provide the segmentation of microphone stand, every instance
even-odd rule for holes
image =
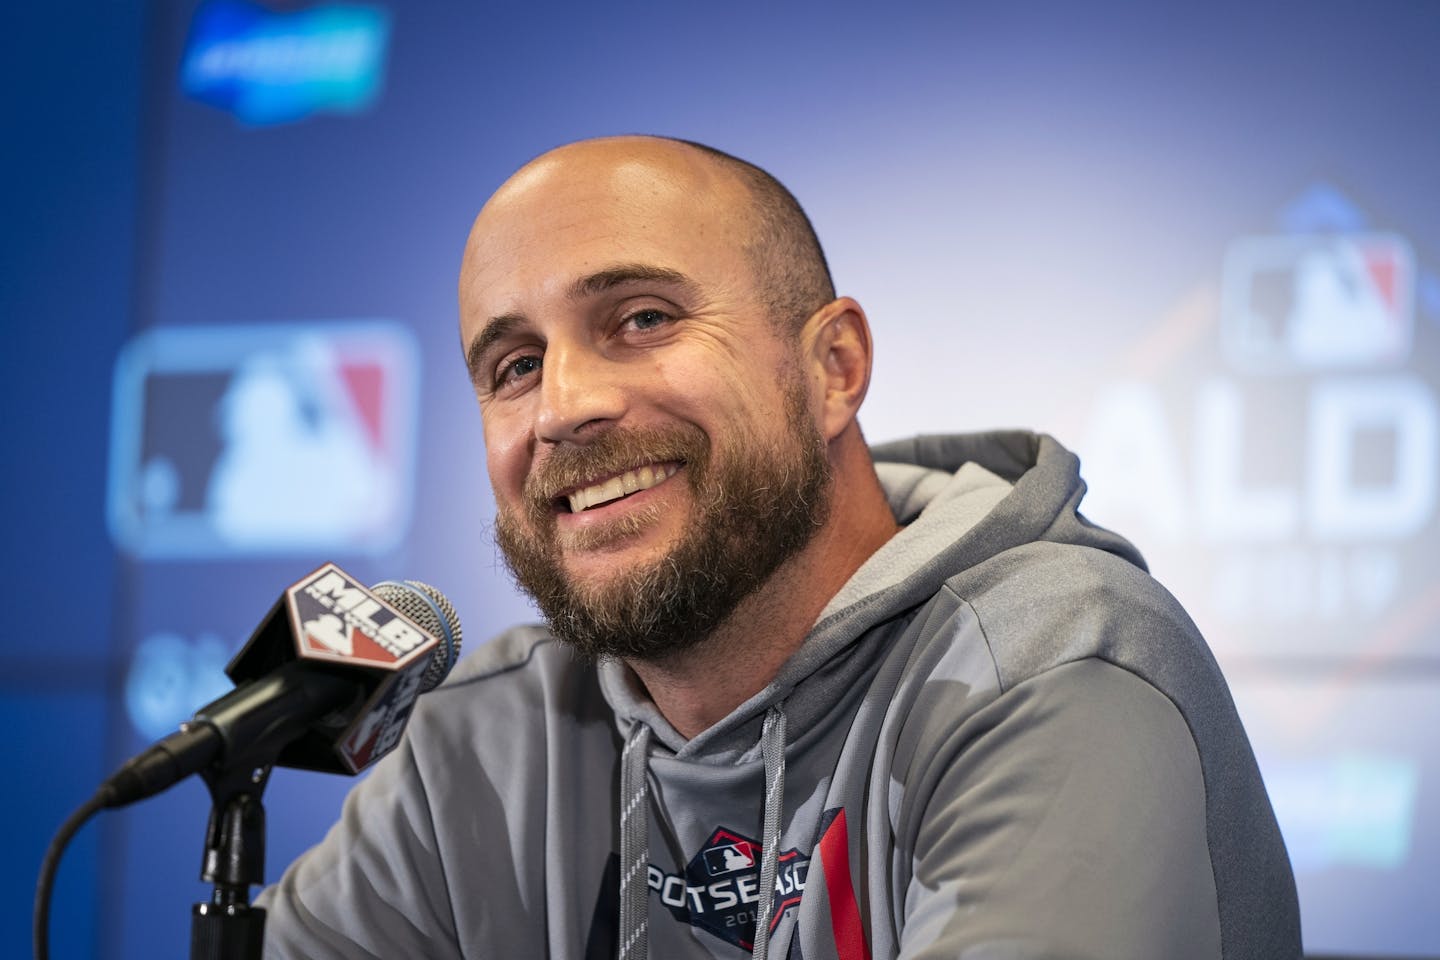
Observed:
[[[212,796],[212,808],[207,826],[201,880],[215,885],[210,901],[195,903],[192,910],[190,960],[261,960],[265,910],[249,905],[249,887],[264,883],[265,813],[260,800],[272,769],[269,763],[261,765],[239,765],[243,768],[214,767],[201,773]]]

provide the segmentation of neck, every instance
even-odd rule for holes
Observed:
[[[866,452],[858,478],[845,482],[847,469],[853,478],[860,464],[848,463],[838,465],[829,521],[800,553],[785,563],[764,585],[747,597],[705,641],[684,653],[662,659],[627,660],[663,716],[687,740],[709,728],[770,683],[787,660],[799,649],[827,603],[870,555],[898,530]]]

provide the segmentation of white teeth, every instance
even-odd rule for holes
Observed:
[[[618,499],[623,496],[654,487],[672,475],[678,468],[673,465],[647,465],[629,471],[600,483],[583,488],[567,495],[572,512],[579,513],[589,508]]]

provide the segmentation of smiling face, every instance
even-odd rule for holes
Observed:
[[[623,140],[578,144],[543,157],[512,178],[480,213],[467,248],[461,283],[461,331],[484,422],[489,470],[498,508],[497,538],[520,584],[536,598],[557,634],[593,654],[655,658],[698,642],[812,537],[823,519],[830,484],[825,439],[817,428],[810,385],[793,336],[770,318],[745,249],[751,221],[749,196],[742,184],[696,150],[668,142]]]

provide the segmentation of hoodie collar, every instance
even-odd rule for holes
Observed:
[[[902,530],[866,561],[828,604],[800,649],[784,664],[771,683],[715,725],[687,742],[660,714],[629,667],[618,661],[603,661],[599,668],[602,692],[614,710],[623,736],[635,721],[646,723],[655,736],[652,752],[710,763],[736,763],[756,758],[765,709],[783,701],[793,730],[807,730],[817,723],[878,659],[869,648],[884,643],[885,637],[867,634],[871,627],[929,599],[949,577],[1012,547],[1037,540],[1082,543],[1116,553],[1144,569],[1143,559],[1125,539],[1089,523],[1077,510],[1085,490],[1076,456],[1047,435],[1019,431],[918,437],[872,448],[876,472]]]

